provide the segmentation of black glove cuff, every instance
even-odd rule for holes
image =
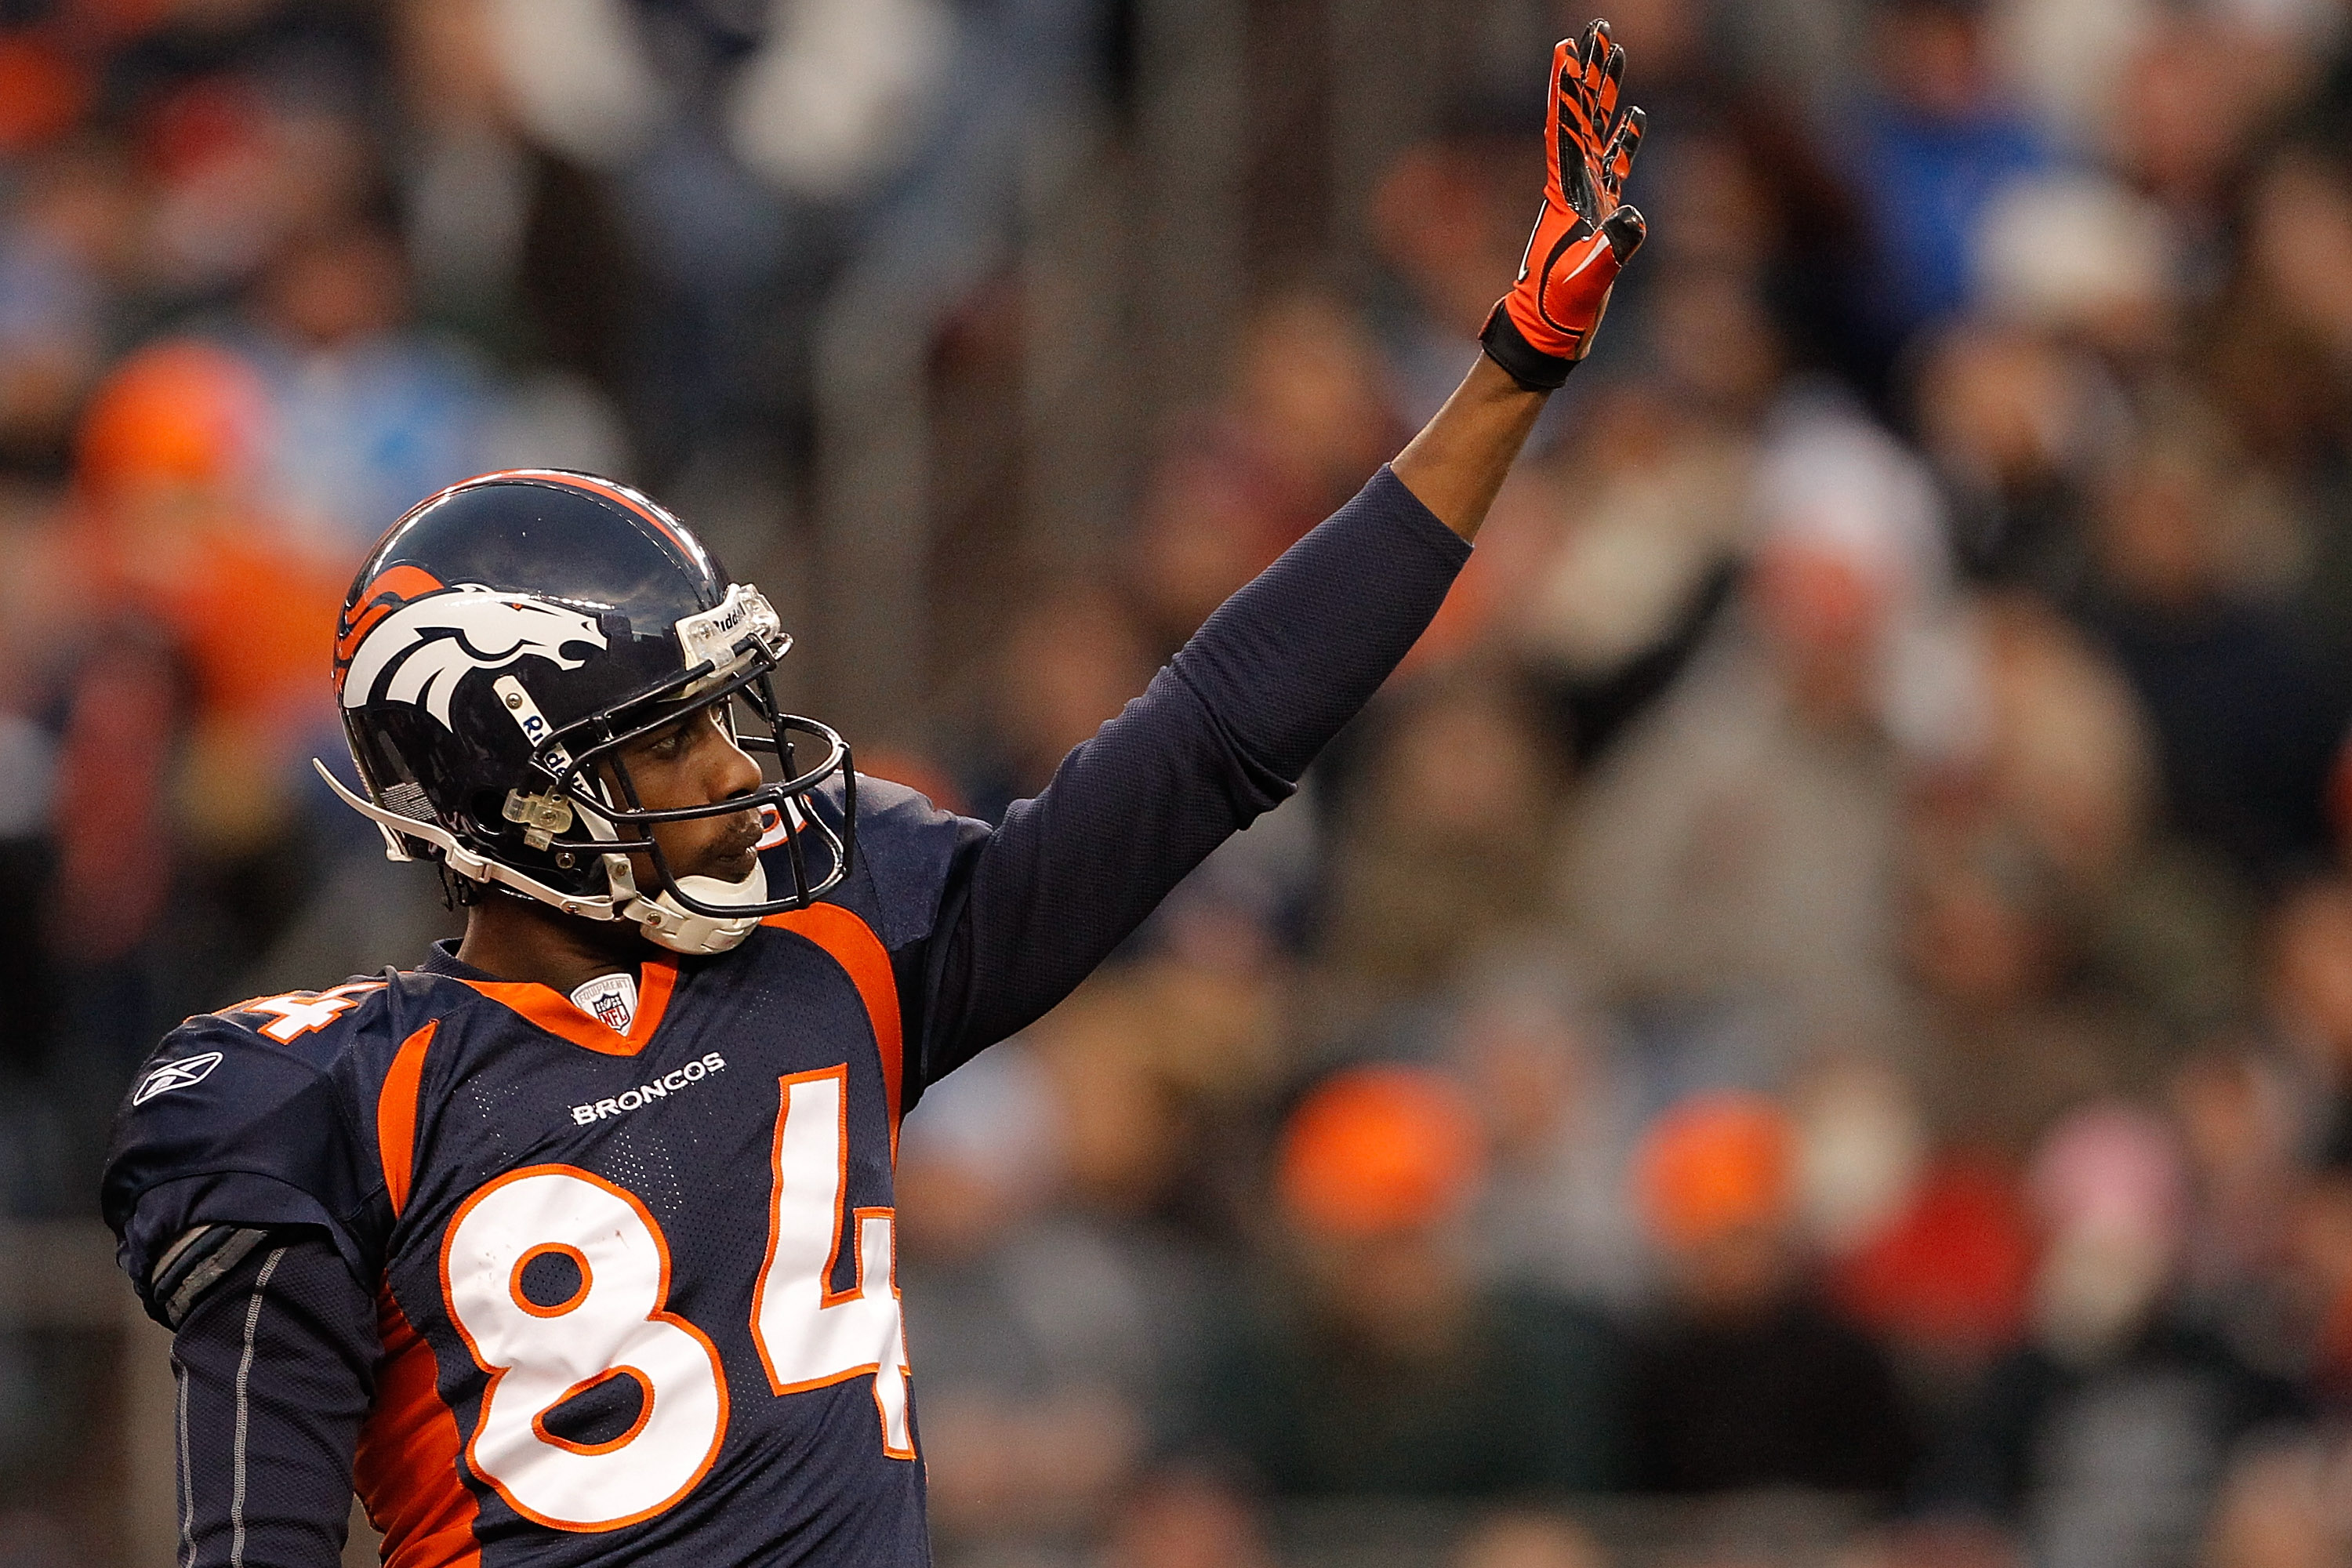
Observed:
[[[1531,345],[1517,327],[1505,305],[1499,301],[1491,312],[1479,339],[1485,354],[1527,390],[1549,392],[1561,386],[1577,362],[1544,353]]]

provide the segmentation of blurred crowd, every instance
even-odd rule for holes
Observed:
[[[1288,803],[1218,853],[1068,1005],[933,1089],[908,1122],[899,1173],[903,1285],[940,1559],[953,1568],[1441,1562],[1463,1567],[2343,1568],[2352,1558],[2352,37],[2341,0],[1615,0],[1649,136],[1631,186],[1653,236],[1424,645]],[[1137,0],[0,0],[0,1214],[83,1217],[110,1107],[157,1032],[190,1010],[413,959],[456,918],[306,777],[341,748],[324,665],[350,566],[407,502],[467,474],[523,462],[614,472],[667,498],[761,585],[808,559],[813,320],[859,241],[985,164],[973,130],[1031,106],[957,62],[1062,59],[1118,114],[1134,87]],[[1367,193],[1357,269],[1298,250],[1263,261],[1217,396],[1132,433],[1130,500],[1102,552],[1013,560],[989,647],[934,678],[937,712],[867,765],[992,819],[1129,698],[1217,602],[1342,500],[1444,399],[1518,256],[1540,174],[1541,49],[1585,19],[1540,0],[1487,0],[1408,142]],[[58,1440],[50,1412],[106,1409],[107,1361],[0,1333],[0,1563],[105,1563],[46,1511],[89,1450]],[[953,322],[940,375],[1054,330],[992,278]],[[1323,5],[1235,0],[1255,48],[1319,26]]]

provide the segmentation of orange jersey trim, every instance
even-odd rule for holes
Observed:
[[[455,1414],[439,1396],[436,1359],[428,1342],[415,1331],[386,1286],[378,1292],[379,1331],[386,1353],[378,1372],[374,1402],[359,1436],[353,1480],[370,1519],[384,1534],[383,1560],[387,1568],[481,1568],[481,1550],[474,1530],[479,1506],[458,1469],[461,1443]]]
[[[816,944],[847,973],[865,1005],[877,1047],[887,1098],[892,1154],[895,1163],[901,1107],[904,1061],[901,1017],[896,984],[887,952],[874,931],[859,916],[840,905],[819,903],[803,910],[767,917],[761,924],[793,932]]]
[[[412,1184],[415,1140],[422,1073],[427,1050],[439,1024],[437,1019],[428,1022],[402,1042],[380,1089],[376,1117],[380,1160],[387,1195],[396,1220],[404,1208]]]
[[[460,982],[512,1011],[538,1027],[584,1048],[609,1056],[632,1057],[641,1053],[659,1026],[675,987],[678,966],[672,961],[648,958],[641,967],[638,1006],[627,1036],[622,1036],[551,988],[536,983],[493,982],[465,979]]]

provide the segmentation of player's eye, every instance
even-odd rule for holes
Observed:
[[[646,749],[648,755],[657,760],[671,761],[682,754],[701,728],[723,728],[715,710],[706,708],[683,717],[656,733],[648,739]]]

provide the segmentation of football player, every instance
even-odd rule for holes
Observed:
[[[1445,408],[1362,492],[1221,608],[1137,699],[992,830],[853,770],[848,748],[825,726],[779,711],[769,679],[792,641],[758,590],[730,578],[677,518],[629,488],[573,472],[509,471],[454,486],[402,517],[358,572],[332,655],[358,787],[335,786],[401,859],[429,860],[469,895],[466,935],[405,969],[236,1005],[174,1029],[137,1079],[121,1112],[104,1183],[103,1207],[147,1310],[174,1331],[182,1563],[315,1568],[336,1563],[354,1487],[399,1568],[641,1563],[925,1563],[924,1477],[893,1273],[892,1163],[899,1119],[932,1081],[1054,1006],[1219,842],[1287,795],[1319,748],[1378,689],[1434,614],[1546,396],[1583,355],[1643,220],[1618,198],[1643,123],[1618,101],[1623,55],[1599,23],[1554,53],[1546,199],[1517,284],[1491,314],[1481,358]]]

